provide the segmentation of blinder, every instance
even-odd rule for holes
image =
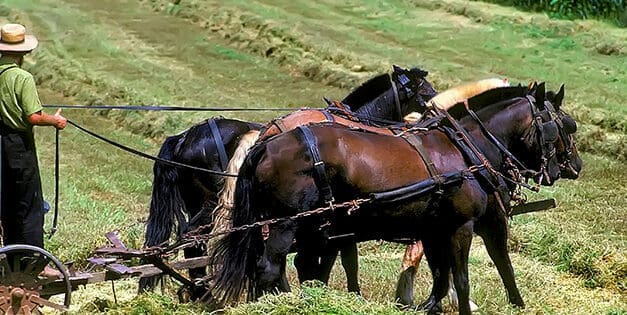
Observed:
[[[567,115],[561,115],[561,119],[563,126],[565,132],[569,134],[574,134],[577,130],[577,125],[574,119],[571,117]]]
[[[551,121],[545,122],[541,124],[541,131],[543,135],[544,141],[546,143],[552,143],[558,140],[559,134],[559,130],[556,122],[552,120]]]

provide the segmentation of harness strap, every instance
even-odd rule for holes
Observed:
[[[486,166],[484,166],[482,161],[480,157],[471,149],[471,145],[468,144],[460,134],[459,132],[452,128],[444,126],[440,127],[444,132],[451,140],[461,152],[469,163],[470,164],[478,166],[476,171],[479,175],[478,179],[479,178],[486,182],[492,189],[496,189],[499,185],[497,179],[491,175]]]
[[[215,143],[218,153],[222,171],[226,171],[228,163],[228,157],[226,152],[224,143],[216,122],[213,118],[207,121],[210,127],[212,134],[213,139]]]
[[[480,129],[487,137],[491,142],[497,146],[500,151],[504,154],[512,161],[517,164],[524,169],[527,169],[525,165],[512,154],[485,126],[481,120],[478,116],[469,106],[467,101],[463,101],[467,111],[473,119],[477,122],[480,127]]]
[[[314,175],[314,179],[319,189],[321,194],[324,199],[325,203],[333,202],[334,199],[325,168],[325,165],[320,156],[320,153],[317,146],[314,135],[312,133],[309,127],[302,125],[303,126],[298,126],[298,130],[302,133],[305,141],[304,141],[311,154],[315,171]]]
[[[271,121],[272,125],[273,124],[279,129],[280,133],[283,133],[289,130],[285,124],[283,122],[282,118],[278,118]],[[264,131],[262,134],[265,133]]]
[[[447,112],[434,107],[434,110],[444,115],[450,122],[453,126],[455,130],[443,127],[443,130],[447,131],[447,133],[470,160],[473,165],[482,166],[479,170],[480,178],[484,179],[494,191],[498,193],[501,198],[509,195],[509,191],[503,179],[505,177],[493,168],[491,164],[487,159],[480,151],[472,141],[471,135]],[[500,207],[505,214],[509,214],[503,202],[499,202]]]
[[[327,110],[325,109],[321,109],[320,112],[324,115],[326,120],[329,122],[334,122],[335,120],[334,116]]]
[[[401,135],[399,136],[409,143],[419,154],[422,159],[425,163],[427,167],[430,177],[437,177],[437,171],[433,162],[429,157],[422,144],[422,140],[417,134],[413,133],[404,132],[400,133],[397,129],[392,131],[396,133]]]

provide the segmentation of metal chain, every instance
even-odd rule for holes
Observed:
[[[222,231],[211,233],[204,233],[204,231],[212,228],[214,224],[209,224],[200,226],[193,230],[188,232],[178,241],[169,246],[163,247],[157,246],[145,249],[146,251],[161,254],[167,254],[182,249],[195,246],[200,243],[207,241],[216,237],[267,225],[269,225],[288,220],[293,220],[320,214],[340,208],[348,208],[347,213],[350,215],[364,203],[372,201],[372,198],[360,198],[340,203],[331,203],[327,206],[305,211],[292,216],[270,219],[256,222],[235,227]]]

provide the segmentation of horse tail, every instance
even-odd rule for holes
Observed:
[[[227,177],[224,182],[224,186],[220,194],[217,207],[214,211],[214,221],[213,232],[224,230],[230,228],[231,216],[235,194],[237,177]],[[260,135],[260,130],[252,130],[243,135],[228,164],[226,170],[227,173],[234,174],[238,174],[241,167],[244,162],[247,155],[250,150],[256,142]]]
[[[147,222],[144,247],[147,247],[159,245],[169,240],[174,224],[174,218],[183,216],[185,205],[177,185],[178,176],[177,169],[171,165],[155,162],[153,167],[154,179],[148,220]],[[179,140],[180,136],[173,136],[167,138],[163,144],[158,155],[161,159],[172,160],[174,157],[174,153]],[[141,278],[139,284],[139,293],[154,289],[161,276],[148,277]]]
[[[230,302],[237,300],[248,285],[248,290],[254,290],[250,282],[254,281],[256,258],[263,247],[261,228],[257,227],[230,233],[216,243],[212,256],[212,266],[221,266],[219,271],[215,273],[216,281],[212,290],[213,298],[220,306]],[[257,165],[267,148],[263,142],[253,146],[246,158],[239,172],[236,184],[235,196],[232,217],[232,223],[234,227],[253,223],[258,219],[253,207],[253,194],[254,176]]]

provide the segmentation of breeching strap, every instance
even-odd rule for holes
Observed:
[[[207,120],[210,127],[215,145],[218,152],[222,172],[226,171],[227,165],[229,160],[225,149],[224,143],[216,122],[214,118]]]
[[[320,156],[320,153],[316,144],[315,138],[312,133],[309,127],[303,125],[298,127],[298,129],[303,135],[305,141],[304,141],[311,154],[313,162],[314,162],[315,178],[316,183],[326,203],[333,202],[334,198],[333,197],[332,192],[325,169],[325,165]]]

